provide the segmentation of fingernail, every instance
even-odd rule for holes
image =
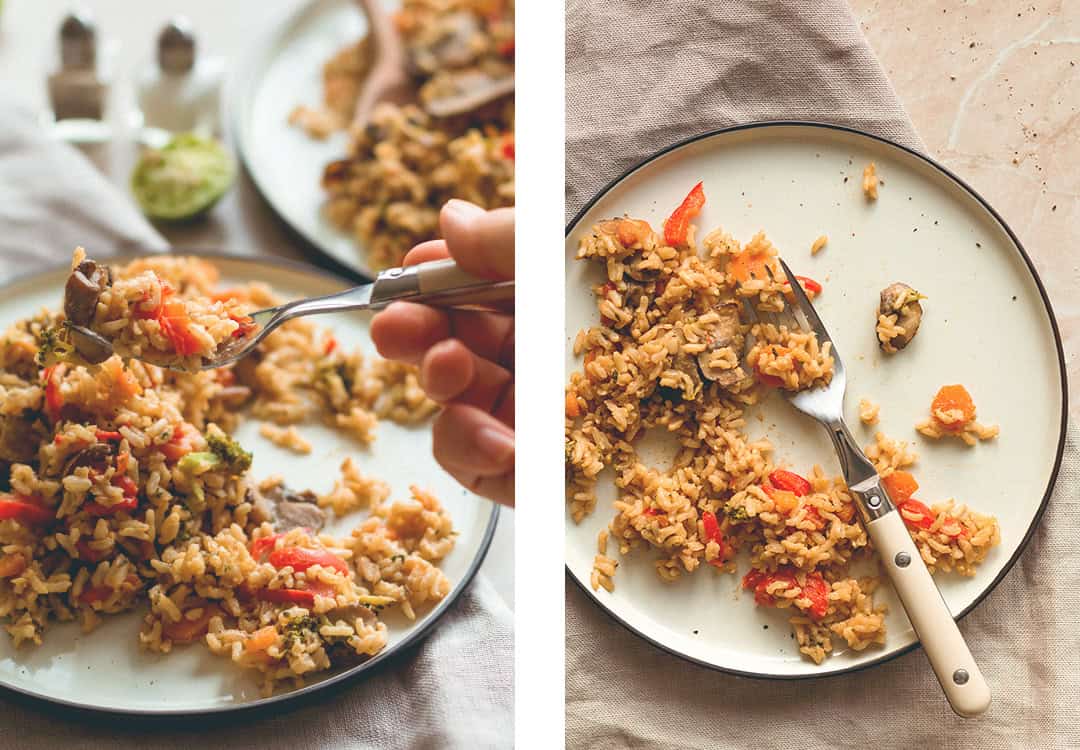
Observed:
[[[495,466],[510,468],[514,458],[515,444],[513,434],[496,428],[484,427],[479,430],[476,440],[476,445],[481,458]]]
[[[443,209],[444,213],[448,214],[450,219],[463,223],[467,223],[478,216],[484,214],[485,210],[479,206],[470,202],[459,199],[451,199],[445,205]]]

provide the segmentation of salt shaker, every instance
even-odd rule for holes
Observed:
[[[142,73],[137,84],[137,91],[139,140],[146,146],[161,147],[176,133],[191,132],[204,136],[215,136],[219,130],[219,92],[224,73],[223,60],[198,56],[196,41],[192,28],[186,19],[178,17],[168,23],[158,36],[156,60]]]
[[[59,35],[59,66],[48,78],[48,90],[51,110],[47,115],[58,138],[77,143],[100,143],[109,140],[112,130],[106,119],[106,106],[108,91],[108,74],[102,58],[98,53],[98,35],[93,19],[86,11],[77,11],[69,14],[61,24]]]

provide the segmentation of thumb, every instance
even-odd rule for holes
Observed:
[[[514,279],[514,208],[504,208],[488,211],[466,201],[451,199],[442,209],[440,216],[440,228],[450,254],[464,270],[475,275],[494,280]]]

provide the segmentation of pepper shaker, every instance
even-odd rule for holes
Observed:
[[[151,147],[161,147],[176,133],[191,132],[207,137],[214,136],[219,131],[219,93],[224,71],[223,61],[216,58],[199,57],[194,33],[189,22],[182,16],[170,21],[160,33],[157,41],[156,58],[140,76],[137,86],[137,100],[139,111],[135,117],[140,142]]]
[[[111,128],[106,120],[106,107],[108,92],[107,68],[98,52],[98,33],[92,17],[86,10],[71,12],[62,22],[59,33],[59,66],[48,78],[48,91],[51,108],[48,117],[57,136],[62,139],[77,143],[98,143],[106,141],[111,137]]]

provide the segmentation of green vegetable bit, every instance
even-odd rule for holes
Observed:
[[[224,464],[229,471],[234,474],[242,474],[250,468],[252,461],[252,453],[243,449],[235,440],[225,434],[213,433],[207,436],[208,447]]]
[[[148,149],[140,158],[132,174],[131,189],[142,211],[151,218],[166,220],[180,220],[193,218],[207,211],[224,195],[234,180],[236,170],[235,161],[218,141],[191,134],[178,134],[161,149]]]

